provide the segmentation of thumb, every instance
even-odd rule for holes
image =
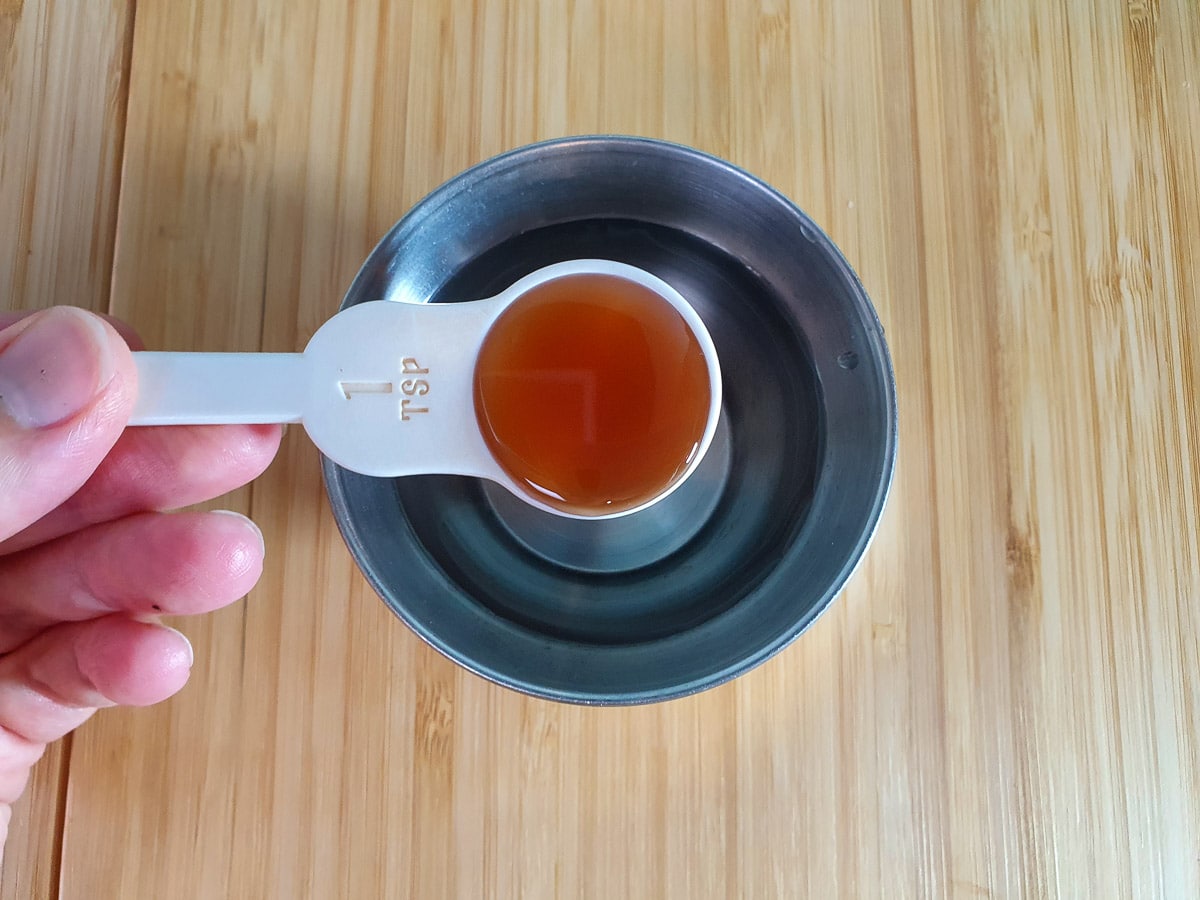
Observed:
[[[136,371],[130,351],[117,332],[100,317],[72,307],[56,307],[29,316],[0,331],[0,542],[23,529],[69,498],[90,476],[117,440],[129,417],[136,392]]]

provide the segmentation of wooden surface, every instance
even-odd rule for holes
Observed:
[[[0,0],[0,302],[15,307],[71,302],[124,315],[158,348],[296,350],[331,312],[374,240],[428,190],[481,158],[537,138],[620,131],[676,139],[726,157],[775,184],[822,222],[859,271],[886,325],[900,389],[901,455],[893,496],[871,553],[833,610],[781,657],[732,684],[688,700],[633,710],[578,709],[522,698],[459,671],[406,632],[362,582],[338,536],[323,498],[315,453],[295,428],[268,474],[224,504],[252,513],[267,533],[267,575],[245,603],[187,627],[198,655],[190,686],[156,710],[104,712],[48,757],[16,812],[1,886],[4,898],[733,897],[1200,897],[1200,13],[1194,0],[846,0],[543,0],[301,2],[278,0]]]

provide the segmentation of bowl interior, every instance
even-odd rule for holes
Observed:
[[[674,286],[700,313],[717,346],[725,386],[721,431],[701,469],[662,504],[625,518],[600,522],[572,521],[540,512],[475,479],[435,476],[388,480],[355,475],[325,463],[331,499],[348,545],[386,603],[438,649],[484,676],[541,696],[592,703],[639,702],[680,695],[717,683],[764,659],[796,636],[830,601],[865,547],[883,502],[895,449],[890,367],[873,312],[845,261],[807,218],[778,194],[731,166],[685,148],[637,139],[589,139],[538,145],[483,163],[427,198],[382,241],[347,294],[346,305],[382,297],[419,302],[451,302],[493,295],[536,268],[577,257],[608,258],[645,268]]]
[[[422,513],[411,517],[415,536],[437,567],[457,586],[494,613],[552,639],[594,644],[639,644],[681,633],[727,610],[766,575],[794,537],[810,501],[819,457],[819,394],[807,352],[768,287],[728,255],[680,231],[626,220],[586,220],[539,228],[514,237],[471,260],[434,295],[432,301],[491,296],[530,271],[564,259],[601,256],[636,265],[668,281],[694,305],[709,329],[723,361],[724,409],[731,441],[729,470],[721,482],[709,485],[705,495],[719,498],[702,527],[687,543],[633,568],[605,571],[583,570],[515,538],[508,506],[486,502],[478,480],[452,477],[398,480],[395,492],[402,507]],[[573,528],[603,561],[613,541],[636,540],[664,513],[656,507],[653,516],[634,515],[609,522],[579,522]],[[521,520],[525,534],[561,530],[561,518],[534,510]],[[679,509],[669,523],[671,532],[696,521]]]

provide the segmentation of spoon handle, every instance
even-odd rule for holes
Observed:
[[[309,381],[303,355],[298,353],[241,353],[137,352],[133,354],[137,368],[139,387],[137,401],[130,421],[131,425],[223,424],[262,424],[301,421],[309,388]]]

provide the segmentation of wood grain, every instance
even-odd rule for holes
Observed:
[[[411,204],[464,167],[516,144],[565,134],[624,131],[682,141],[731,159],[788,193],[827,228],[859,271],[885,322],[900,387],[901,460],[890,505],[871,552],[836,607],[790,650],[737,682],[688,700],[633,710],[574,709],[519,697],[459,671],[398,625],[356,572],[325,507],[315,453],[295,428],[266,476],[226,502],[262,523],[270,550],[263,583],[242,606],[185,625],[198,650],[192,685],[162,708],[102,714],[74,737],[62,834],[61,897],[1200,897],[1200,888],[1200,253],[1200,11],[1191,0],[984,0],[971,4],[810,0],[543,0],[324,3],[275,0],[141,0],[136,11],[111,306],[162,348],[296,350],[332,311],[371,245]],[[8,158],[14,127],[3,126],[6,169],[63,191],[89,154]],[[43,114],[102,123],[108,106],[42,89]],[[7,865],[29,868],[53,847],[13,843]],[[12,250],[0,260],[13,287],[44,284],[50,270],[19,276]],[[111,240],[92,224],[66,241]]]
[[[0,0],[0,217],[4,230],[0,251],[0,311],[70,304],[104,312],[107,306],[112,269],[132,20],[130,2],[80,4],[50,0]],[[71,737],[50,747],[34,774],[24,798],[15,808],[0,881],[0,897],[48,898],[57,891]]]

